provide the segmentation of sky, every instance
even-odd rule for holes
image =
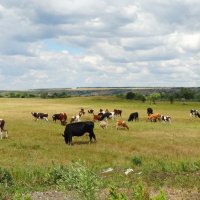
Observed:
[[[200,0],[194,0],[91,0],[0,0],[0,90],[17,90],[47,88],[104,87],[200,87]]]

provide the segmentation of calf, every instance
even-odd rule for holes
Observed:
[[[4,129],[5,124],[5,120],[4,119],[0,119],[0,138],[2,141],[3,137],[7,138],[8,136],[8,131]]]
[[[46,119],[44,120],[48,121],[48,114],[47,113],[43,113],[31,112],[32,116],[35,117],[36,120],[41,119]]]
[[[68,124],[67,124],[65,128],[63,137],[64,137],[66,144],[67,144],[71,145],[72,143],[72,137],[77,136],[82,136],[86,133],[89,133],[90,141],[91,142],[93,138],[95,142],[96,141],[96,137],[93,131],[94,127],[94,122],[90,121],[87,121],[83,122],[79,122]]]
[[[162,122],[166,122],[171,123],[171,117],[169,116],[161,115],[161,118]]]
[[[135,113],[131,113],[129,117],[128,121],[134,121],[132,120],[137,121],[139,120],[139,116],[138,112],[133,112]]]
[[[127,128],[129,131],[129,128],[126,123],[125,121],[121,120],[117,120],[116,125],[116,129],[120,128],[118,127]]]

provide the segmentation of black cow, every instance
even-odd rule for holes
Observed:
[[[57,119],[58,120],[61,122],[61,125],[66,125],[67,116],[66,113],[62,112],[63,113],[55,114],[53,115],[52,118],[55,123]]]
[[[129,117],[128,121],[132,121],[135,120],[135,121],[139,120],[139,116],[138,112],[133,112],[135,113],[131,113]]]
[[[151,108],[147,108],[147,114],[149,117],[152,113],[153,115],[153,109]]]
[[[65,128],[63,137],[64,137],[66,144],[67,144],[71,145],[72,143],[72,137],[77,136],[82,136],[86,133],[89,133],[90,141],[91,143],[92,139],[93,138],[96,142],[96,137],[93,131],[94,127],[94,122],[90,121],[86,121],[84,122],[78,122],[67,124]]]
[[[48,121],[48,114],[46,113],[42,113],[32,112],[30,113],[34,116],[32,117],[35,117],[36,120],[41,119],[46,119],[44,120]]]
[[[190,112],[190,116],[199,117],[200,119],[200,115],[198,111],[199,110],[194,109],[191,109]]]

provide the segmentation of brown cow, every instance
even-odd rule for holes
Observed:
[[[116,116],[120,116],[121,118],[122,110],[116,109],[114,109],[114,110],[114,115]]]
[[[5,121],[4,119],[0,119],[0,139],[4,138],[3,137],[7,138],[8,136],[8,131],[4,129]]]
[[[126,128],[129,130],[129,128],[126,123],[125,121],[121,120],[117,120],[116,125],[117,130],[119,127]]]
[[[161,114],[159,113],[154,113],[156,114],[151,114],[148,116],[148,120],[152,122],[156,122],[157,120],[160,121],[161,121]]]
[[[102,115],[95,115],[93,112],[93,121],[95,122],[96,121],[100,121]]]

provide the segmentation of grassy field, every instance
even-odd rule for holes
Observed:
[[[174,105],[167,102],[158,102],[152,105],[145,103],[113,97],[75,97],[63,99],[0,99],[0,118],[5,119],[6,123],[5,127],[8,131],[10,138],[0,141],[0,152],[1,156],[0,163],[1,167],[10,170],[16,179],[20,178],[20,173],[37,170],[43,172],[46,168],[51,167],[53,163],[57,165],[68,165],[72,161],[83,160],[98,173],[107,168],[111,167],[114,169],[112,174],[107,174],[102,177],[107,180],[111,180],[119,185],[132,182],[137,181],[142,181],[150,187],[158,187],[162,186],[182,188],[200,188],[200,118],[190,118],[189,113],[190,109],[194,108],[199,109],[200,103],[189,102],[184,104],[180,102],[174,102]],[[114,126],[115,121],[111,120],[107,129],[101,129],[96,121],[94,130],[97,139],[97,143],[88,144],[89,139],[88,136],[73,138],[74,146],[67,146],[62,135],[65,128],[58,123],[54,123],[51,117],[54,113],[67,112],[69,122],[71,116],[77,114],[82,106],[86,110],[92,108],[97,114],[100,108],[112,111],[115,109],[122,109],[122,119],[127,121],[130,113],[137,111],[139,114],[139,122],[126,122],[131,130],[116,130]],[[151,123],[146,121],[147,117],[146,111],[147,107],[152,107],[155,112],[172,116],[172,124],[156,123]],[[47,112],[49,115],[49,121],[35,121],[30,112]],[[135,173],[130,173],[129,178],[124,177],[124,170],[131,167]],[[87,113],[80,120],[92,120],[93,116]],[[122,184],[120,179],[124,180]]]

